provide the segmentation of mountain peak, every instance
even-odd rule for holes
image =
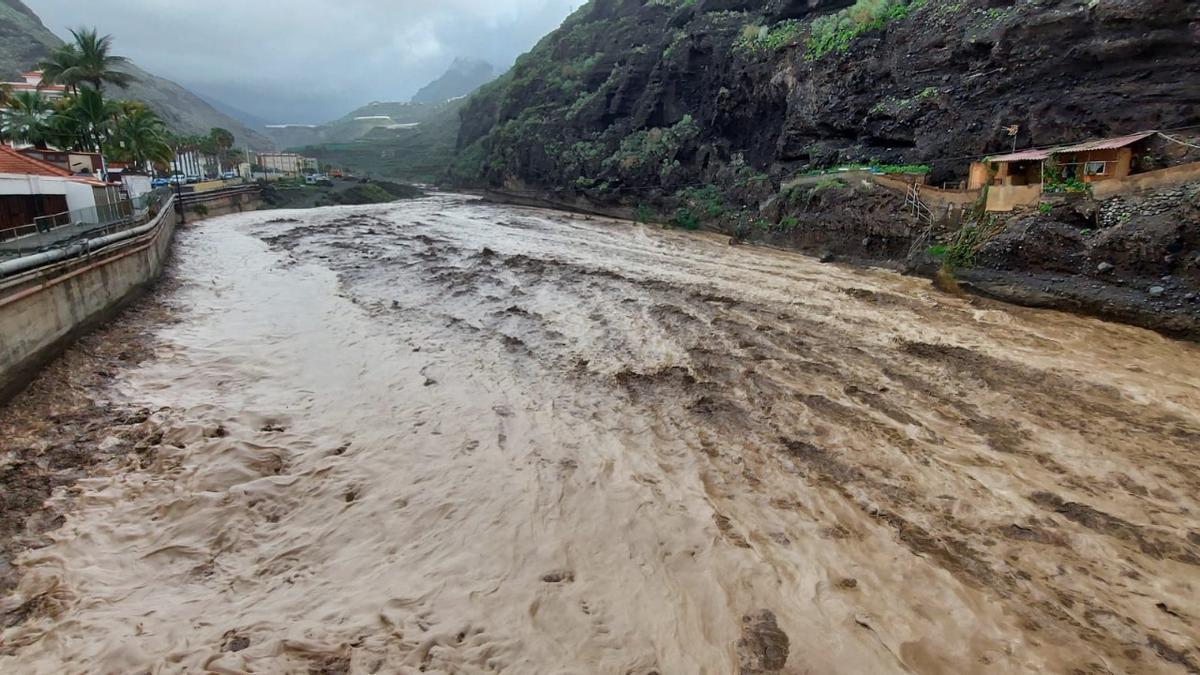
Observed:
[[[495,78],[495,68],[488,62],[466,57],[457,57],[444,74],[420,90],[410,99],[414,103],[439,103],[466,95]]]

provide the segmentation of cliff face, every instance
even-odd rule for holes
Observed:
[[[891,263],[928,274],[938,269],[931,252],[976,240],[970,251],[956,250],[959,278],[980,291],[1022,303],[1094,313],[1200,339],[1200,243],[1194,234],[1200,187],[1130,200],[1116,220],[1092,200],[1026,213],[929,227],[907,215],[903,195],[850,175],[805,177],[808,171],[848,164],[928,165],[930,184],[965,180],[970,161],[994,152],[1156,129],[1200,138],[1200,3],[1181,0],[776,0],[592,0],[542,41],[503,77],[480,90],[464,108],[453,177],[495,189],[689,227],[702,226],[831,257]],[[1177,161],[1200,161],[1197,151],[1176,145],[1163,150]]]
[[[925,163],[933,167],[933,182],[964,176],[969,158],[1012,146],[1005,128],[1018,124],[1017,146],[1040,145],[1151,128],[1160,129],[1200,124],[1200,3],[1172,0],[964,0],[960,2],[808,0],[657,0],[592,0],[520,60],[511,72],[476,95],[464,113],[459,146],[480,158],[478,175],[493,186],[516,180],[534,186],[560,189],[607,183],[609,189],[653,186],[670,195],[680,184],[712,180],[722,165],[740,162],[772,176],[844,162]],[[856,21],[866,6],[885,6],[881,16]],[[687,121],[677,135],[665,131]]]

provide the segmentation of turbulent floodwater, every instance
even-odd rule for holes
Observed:
[[[4,633],[0,671],[16,673],[292,673],[755,673],[1186,672],[1200,667],[1200,349],[1143,331],[1082,318],[941,295],[920,280],[827,265],[797,255],[727,245],[723,239],[444,196],[384,206],[235,215],[194,225],[178,242],[179,286],[168,298],[180,321],[159,328],[155,358],[120,377],[122,394],[134,404],[152,406],[163,441],[152,461],[85,480],[53,545],[26,555],[21,592],[43,609]]]

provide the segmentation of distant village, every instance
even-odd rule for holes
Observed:
[[[156,188],[169,188],[184,192],[195,192],[224,187],[231,181],[277,180],[315,174],[319,171],[318,160],[293,153],[245,151],[233,154],[236,161],[229,161],[218,154],[187,146],[172,147],[170,160],[160,163],[152,161],[134,162],[113,159],[102,152],[60,148],[50,143],[30,143],[7,137],[0,147],[0,242],[36,230],[40,221],[104,224],[106,220],[123,217],[129,210],[126,204],[139,201]],[[0,87],[16,95],[23,93],[39,97],[51,104],[67,95],[67,86],[44,82],[42,71],[28,71],[17,81],[0,83]],[[6,105],[0,105],[0,112],[10,108]]]

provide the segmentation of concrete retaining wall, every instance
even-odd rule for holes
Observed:
[[[167,206],[156,216],[153,228],[147,233],[93,252],[89,255],[50,265],[0,281],[0,403],[6,402],[26,385],[42,366],[64,349],[72,340],[110,317],[126,304],[139,296],[157,279],[168,256],[176,225],[176,216],[173,206]]]
[[[1113,179],[1092,183],[1092,191],[1094,198],[1101,200],[1116,196],[1129,194],[1145,190],[1174,188],[1188,183],[1200,181],[1200,162],[1196,162],[1129,176],[1121,179]]]
[[[259,210],[262,206],[261,191],[254,187],[216,192],[205,194],[183,195],[182,200],[185,218],[189,222],[195,220],[238,212]]]
[[[1028,207],[1035,206],[1040,202],[1043,187],[1039,184],[1021,186],[990,186],[988,192],[986,210],[990,212],[1010,212],[1019,207]]]

